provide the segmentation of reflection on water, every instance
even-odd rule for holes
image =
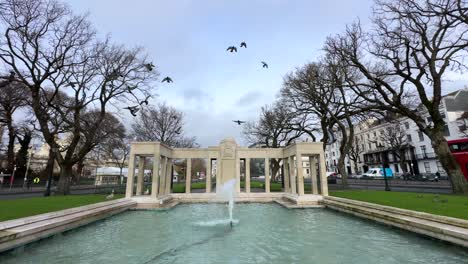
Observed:
[[[227,218],[227,206],[222,204],[191,204],[179,206],[169,211],[131,211],[110,218],[27,246],[22,250],[16,250],[0,256],[0,263],[174,263],[363,263],[468,263],[468,254],[464,249],[441,242],[428,239],[399,230],[324,209],[289,210],[274,204],[237,204],[234,210],[235,221],[232,229]]]

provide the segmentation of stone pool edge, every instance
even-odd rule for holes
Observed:
[[[69,230],[74,229],[111,216],[136,207],[137,202],[123,198],[110,201],[92,204],[63,210],[27,217],[0,222],[0,253],[43,239]]]
[[[326,196],[311,203],[299,204],[289,197],[279,195],[271,199],[252,199],[255,201],[241,200],[236,202],[273,202],[281,205],[289,209],[306,208],[328,208],[350,214],[409,231],[434,238],[468,248],[468,221],[466,220],[430,214],[348,199]],[[144,200],[122,198],[115,200],[78,207],[12,220],[0,222],[0,253],[31,243],[35,241],[97,221],[128,210],[136,210],[155,209],[155,203],[146,204]],[[207,202],[203,196],[198,197],[203,199],[186,199],[182,196],[167,196],[160,200],[157,207],[169,209],[183,203]]]
[[[443,216],[386,206],[354,200],[335,197],[327,196],[320,202],[327,208],[371,220],[419,234],[455,244],[464,247],[468,248],[468,221],[461,219]]]

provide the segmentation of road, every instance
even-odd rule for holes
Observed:
[[[399,180],[390,180],[389,184],[392,191],[416,192],[429,193],[451,193],[451,187],[449,182],[442,180],[438,182],[409,181]],[[28,190],[25,190],[20,187],[12,188],[11,190],[7,187],[0,188],[0,200],[36,197],[42,197],[45,190],[44,186],[39,187],[34,187]],[[80,185],[82,186],[71,186],[71,194],[85,194],[104,193],[102,194],[110,193],[113,188],[116,193],[122,193],[126,190],[124,185],[108,186]],[[384,180],[373,180],[349,179],[348,181],[350,189],[363,190],[384,190],[385,187]],[[336,184],[329,184],[329,190],[338,190],[342,189],[340,179],[338,179]],[[263,189],[252,189],[251,192],[263,192]],[[194,192],[204,192],[204,190],[191,190]],[[304,184],[310,184],[307,180]]]

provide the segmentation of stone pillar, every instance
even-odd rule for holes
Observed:
[[[211,166],[211,159],[212,158],[208,157],[208,160],[206,168],[206,193],[210,193],[211,191],[211,177],[212,173]]]
[[[284,191],[287,193],[291,191],[290,184],[290,174],[288,158],[283,158],[283,174],[285,186]]]
[[[245,161],[245,191],[246,193],[250,193],[250,162],[250,158],[246,158]]]
[[[161,173],[159,189],[159,193],[160,195],[164,195],[165,194],[165,190],[166,174],[167,164],[168,158],[164,156],[163,158],[162,156]]]
[[[129,157],[128,170],[127,178],[126,193],[126,198],[129,198],[133,196],[133,195],[134,174],[135,156],[131,151]]]
[[[154,155],[153,167],[152,180],[152,184],[151,197],[156,199],[158,194],[159,182],[159,175],[160,161],[160,157],[159,153],[158,153]]]
[[[311,181],[312,194],[318,194],[317,181],[317,173],[316,160],[315,156],[309,156],[310,173]]]
[[[292,194],[296,194],[297,193],[296,180],[296,172],[294,164],[293,157],[289,156],[291,157],[288,157],[289,169],[290,176],[291,192]]]
[[[297,169],[297,180],[298,194],[300,195],[304,195],[304,185],[303,168],[302,155],[301,153],[297,153],[296,157]]]
[[[321,190],[321,194],[325,196],[328,196],[328,183],[326,173],[326,169],[324,153],[323,152],[318,156],[320,160],[320,178]]]
[[[190,193],[191,189],[191,158],[188,158],[186,164],[187,162],[186,170],[185,193]]]
[[[166,175],[165,190],[165,194],[169,194],[171,191],[171,183],[173,174],[172,169],[172,158],[168,158],[166,172],[167,172]]]
[[[236,167],[235,165],[236,173],[236,192],[239,193],[240,193],[241,189],[240,184],[241,179],[240,174],[240,159],[236,154]]]
[[[265,192],[268,193],[270,192],[270,167],[269,158],[265,158]]]
[[[139,156],[138,172],[137,181],[136,195],[142,195],[143,190],[144,186],[144,175],[145,157],[143,156]]]

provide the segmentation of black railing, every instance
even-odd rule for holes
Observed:
[[[429,153],[425,153],[419,154],[415,154],[415,158],[418,160],[430,159],[434,159],[437,158],[437,155],[433,152]]]

